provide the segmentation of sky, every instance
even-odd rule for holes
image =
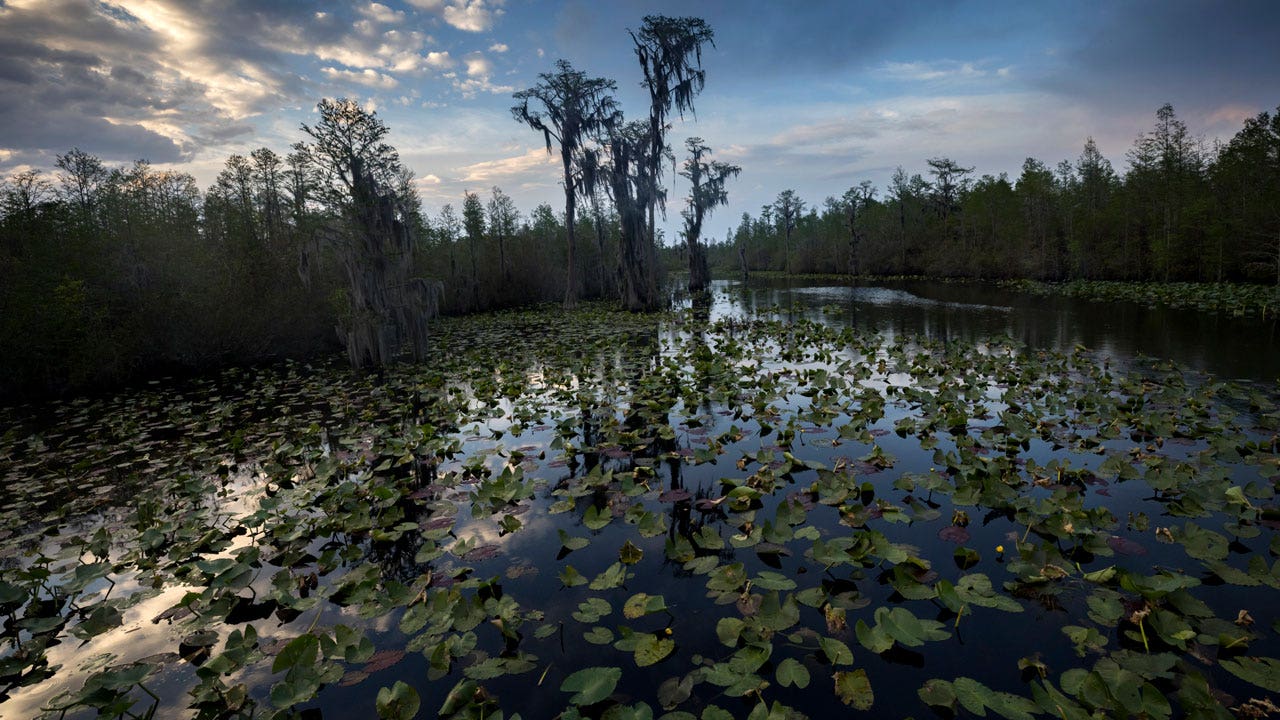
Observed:
[[[377,111],[407,167],[415,172],[424,207],[432,215],[446,202],[460,207],[464,192],[502,187],[526,214],[541,201],[563,210],[559,165],[536,132],[511,118],[512,92],[530,87],[562,57],[587,74],[616,80],[622,108],[631,118],[645,116],[648,102],[629,34],[647,14],[698,15],[712,25],[716,43],[702,57],[707,81],[691,115],[675,119],[669,142],[678,150],[689,135],[702,137],[717,158],[743,167],[729,186],[729,203],[709,219],[706,232],[716,238],[790,187],[812,206],[867,179],[882,189],[897,166],[924,174],[929,157],[947,157],[983,173],[1016,175],[1027,156],[1050,164],[1077,158],[1088,136],[1121,172],[1127,152],[1166,102],[1207,146],[1233,136],[1247,117],[1280,106],[1280,2],[1094,1],[1049,2],[721,1],[556,0],[398,0],[343,2],[308,0],[0,0],[0,172],[51,167],[55,156],[76,146],[115,165],[145,158],[158,167],[185,170],[207,188],[230,155],[264,146],[286,153],[322,97],[350,97]],[[671,202],[664,230],[673,239],[686,186],[668,174]]]

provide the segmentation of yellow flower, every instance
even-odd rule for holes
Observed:
[[[997,553],[1003,553],[1004,549],[1003,545],[997,545],[995,549]]]

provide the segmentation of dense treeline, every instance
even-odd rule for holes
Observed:
[[[6,179],[0,194],[0,395],[23,396],[119,381],[136,375],[299,356],[340,348],[339,329],[351,311],[350,288],[344,279],[340,245],[328,239],[341,215],[340,202],[323,196],[317,169],[298,151],[283,155],[263,148],[229,158],[213,185],[201,194],[192,176],[139,163],[116,168],[76,149],[58,157],[57,172],[24,171]],[[545,203],[524,214],[500,188],[465,193],[458,208],[448,204],[434,217],[425,216],[406,172],[398,194],[399,214],[408,226],[417,273],[442,285],[441,312],[460,313],[564,298],[566,237],[562,219]],[[587,269],[616,267],[617,215],[602,207],[578,221],[578,236],[594,239],[579,250],[581,296],[600,297],[613,278]]]
[[[981,175],[949,158],[930,158],[926,174],[909,174],[899,167],[882,193],[868,181],[810,207],[788,189],[756,216],[745,214],[726,239],[709,249],[715,267],[723,273],[762,269],[808,273],[917,274],[995,278],[1250,281],[1280,284],[1280,110],[1252,117],[1228,143],[1209,148],[1194,137],[1168,104],[1158,110],[1155,127],[1141,135],[1126,155],[1127,170],[1121,175],[1090,138],[1078,158],[1052,167],[1028,157],[1018,177]]]

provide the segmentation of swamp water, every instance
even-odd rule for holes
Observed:
[[[117,395],[1,414],[0,717],[499,717],[897,717],[1265,716],[1280,699],[1280,508],[1275,326],[1181,312],[1026,298],[977,286],[774,287],[719,282],[711,304],[650,318],[590,307],[566,316],[554,308],[440,321],[433,361],[360,378],[334,364],[289,364],[181,382],[157,382]]]

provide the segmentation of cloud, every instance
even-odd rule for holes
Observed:
[[[467,75],[473,77],[488,78],[492,73],[492,63],[481,54],[477,52],[467,56],[464,60]]]
[[[0,92],[6,98],[0,110],[0,127],[6,128],[0,142],[12,148],[51,154],[78,146],[112,161],[142,158],[165,163],[189,157],[205,140],[238,136],[246,129],[242,121],[281,96],[288,74],[270,66],[270,57],[240,57],[236,63],[219,62],[221,48],[208,42],[209,27],[160,2],[126,2],[112,7],[83,0],[48,0],[40,3],[20,0],[0,5]]]
[[[321,70],[327,77],[336,82],[353,82],[370,87],[382,89],[390,89],[398,86],[398,81],[394,78],[369,68],[360,71],[342,70],[331,67],[326,67]]]
[[[503,94],[513,92],[515,88],[510,85],[492,83],[490,79],[493,71],[493,63],[480,52],[474,52],[462,59],[466,69],[466,78],[451,77],[454,89],[458,91],[464,98],[473,98],[480,93]]]
[[[497,53],[504,53],[509,50],[509,46],[504,43],[495,43],[489,47],[489,51]]]
[[[373,2],[365,6],[359,8],[359,12],[366,17],[377,22],[388,24],[400,22],[404,20],[406,14],[402,11],[396,11],[385,5],[375,2]]]
[[[450,26],[468,32],[483,32],[492,28],[497,18],[505,12],[500,8],[504,0],[406,0],[412,6],[439,16]]]
[[[446,69],[451,67],[455,64],[448,51],[433,51],[428,53],[424,58],[425,63],[430,67],[437,69]]]
[[[929,62],[884,62],[877,73],[892,80],[905,81],[922,81],[965,80],[986,77],[989,73],[971,62],[962,62],[946,60]],[[1001,77],[1008,74],[1004,72]]]
[[[1253,107],[1237,104],[1228,104],[1217,108],[1208,113],[1204,124],[1212,126],[1222,124],[1229,125],[1233,131],[1239,129],[1249,119],[1258,114],[1259,109]]]
[[[48,154],[61,153],[76,147],[109,160],[123,161],[145,159],[158,163],[181,161],[188,155],[175,139],[150,130],[136,122],[114,121],[101,117],[65,115],[60,117],[42,117],[11,106],[0,104],[0,125],[6,129],[0,141],[12,150],[37,150]]]
[[[443,7],[443,19],[454,28],[470,32],[480,32],[489,30],[493,25],[496,17],[504,12],[500,9],[492,9],[486,5],[485,0],[454,0]]]
[[[349,32],[336,38],[331,42],[313,45],[300,44],[291,46],[293,53],[310,54],[322,60],[339,63],[355,69],[374,69],[398,72],[411,72],[422,65],[424,58],[421,53],[427,43],[427,36],[420,31],[405,31],[397,29],[384,30],[371,23],[364,22],[352,25]]]
[[[493,84],[488,78],[470,78],[466,79],[454,78],[453,83],[454,89],[467,99],[474,98],[478,93],[501,94],[508,94],[515,91],[515,87],[510,85]]]
[[[457,168],[461,182],[468,183],[494,184],[506,179],[522,177],[545,179],[549,182],[556,178],[554,169],[557,165],[557,160],[543,148],[535,148],[517,156],[476,163]]]
[[[1087,103],[1110,114],[1140,112],[1150,118],[1164,102],[1172,103],[1179,112],[1206,116],[1227,103],[1269,108],[1280,95],[1280,43],[1275,42],[1276,28],[1280,26],[1280,3],[1263,0],[1246,0],[1225,4],[1141,0],[1134,2],[1108,5],[1102,12],[1081,14],[1073,31],[1062,36],[1062,47],[1050,58],[1048,66],[1033,79],[1042,87],[1063,96],[1066,101]]]

